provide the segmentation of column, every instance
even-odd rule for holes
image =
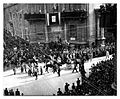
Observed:
[[[44,24],[45,28],[45,34],[46,42],[48,42],[48,37],[47,24],[47,15],[46,4],[44,4],[44,8],[45,18],[45,26]]]
[[[47,24],[45,22],[45,34],[46,42],[48,42],[48,33],[47,28]]]
[[[64,25],[64,31],[65,37],[65,41],[67,41],[67,27],[65,22]]]
[[[22,27],[21,25],[22,33],[22,37],[24,40],[24,24],[23,13],[22,14]]]
[[[98,15],[97,20],[97,40],[101,39],[100,38],[100,15]]]
[[[95,38],[96,40],[95,36],[96,32],[95,31],[96,28],[95,27],[96,23],[95,25],[95,14],[94,10],[95,8],[95,4],[89,4],[89,10],[87,11],[89,11],[88,24],[89,28],[88,26],[89,33],[88,31],[88,38],[89,46],[91,46],[94,41],[95,43]]]

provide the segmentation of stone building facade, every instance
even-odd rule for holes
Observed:
[[[31,42],[32,43],[39,43],[37,42],[43,43],[47,43],[51,41],[55,41],[59,38],[60,38],[64,41],[67,41],[72,44],[84,44],[82,45],[88,44],[92,44],[93,42],[95,43],[97,35],[97,24],[95,12],[95,8],[96,4],[87,4],[80,3],[82,4],[72,3],[68,4],[58,3],[45,3],[39,4],[41,3],[33,4],[22,4],[18,3],[20,4],[4,4],[4,28],[11,32],[11,33],[14,37],[16,35],[21,37]]]

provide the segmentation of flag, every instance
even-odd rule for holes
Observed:
[[[58,13],[50,13],[49,16],[49,24],[51,25],[56,24],[60,24],[61,22],[61,16],[60,12]]]

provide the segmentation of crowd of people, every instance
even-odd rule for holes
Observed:
[[[31,74],[36,75],[36,80],[37,78],[37,74],[38,70],[41,71],[41,75],[43,71],[43,70],[41,66],[38,66],[39,63],[44,62],[46,65],[46,70],[48,73],[48,67],[49,67],[53,68],[53,72],[57,72],[59,77],[60,75],[60,66],[62,66],[62,64],[66,64],[71,67],[70,65],[73,64],[75,64],[73,68],[73,73],[75,69],[77,73],[78,72],[76,68],[78,68],[77,67],[79,63],[79,69],[81,68],[80,65],[84,64],[85,61],[92,60],[92,58],[104,56],[105,56],[107,51],[108,57],[110,53],[111,54],[115,53],[115,43],[106,44],[106,46],[104,47],[96,46],[98,47],[87,47],[81,48],[83,47],[77,48],[70,48],[70,44],[69,46],[68,42],[62,42],[61,40],[57,40],[59,41],[54,43],[49,43],[48,46],[43,46],[42,48],[38,45],[40,44],[28,44],[25,42],[24,41],[24,45],[21,39],[17,38],[19,41],[19,47],[13,47],[12,46],[13,50],[11,49],[7,55],[6,52],[6,48],[8,49],[10,49],[6,46],[10,44],[8,44],[5,46],[4,55],[4,69],[5,67],[9,67],[13,68],[14,74],[15,76],[16,72],[16,68],[19,67],[21,67],[21,72],[23,72],[25,68],[25,72],[27,73],[28,71],[28,75],[31,76]],[[28,69],[27,71],[26,69],[27,67]],[[22,42],[22,44],[20,43],[21,42]]]
[[[86,77],[82,77],[82,81],[79,80],[79,77],[76,82],[76,86],[75,87],[75,83],[72,83],[71,89],[70,86],[69,88],[70,84],[66,83],[64,87],[64,91],[63,93],[59,87],[57,92],[56,92],[58,96],[62,96],[67,95],[67,96],[71,95],[69,96],[75,95],[73,96],[79,95],[86,96],[101,95],[108,95],[112,96],[117,95],[117,89],[113,89],[112,86],[113,82],[116,80],[115,77],[116,76],[115,73],[116,73],[115,66],[116,65],[115,62],[115,57],[112,57],[114,58],[109,60],[103,61],[102,61],[98,63],[95,66],[94,63],[91,69],[91,73],[89,77],[88,78]]]
[[[14,91],[13,89],[9,89],[9,91],[6,87],[4,90],[4,96],[23,96],[24,94],[19,91],[18,88]]]
[[[110,85],[113,81],[114,79],[113,74],[114,76],[114,63],[113,59],[111,60],[103,61],[92,67],[90,76],[86,80],[84,66],[85,61],[92,61],[92,58],[100,57],[105,56],[109,58],[109,54],[114,54],[116,51],[115,43],[108,43],[104,46],[106,47],[97,46],[93,47],[84,47],[74,48],[69,46],[68,42],[63,42],[60,40],[57,41],[59,42],[54,42],[50,43],[46,46],[40,47],[39,44],[31,44],[27,42],[22,42],[22,39],[17,38],[13,38],[10,36],[8,34],[4,40],[4,68],[10,66],[12,70],[13,68],[14,75],[16,75],[16,71],[19,66],[21,69],[21,73],[26,72],[24,73],[28,73],[28,76],[33,76],[37,77],[34,79],[37,80],[39,74],[42,75],[43,73],[43,68],[45,68],[45,71],[49,73],[48,69],[49,67],[53,69],[53,73],[57,72],[59,78],[60,76],[61,66],[64,64],[68,64],[65,66],[70,66],[72,70],[72,74],[75,71],[79,73],[80,72],[82,76],[82,85],[79,85],[77,81],[77,86],[74,85],[74,82],[72,90],[69,90],[69,85],[67,82],[66,85],[65,92],[60,92],[60,87],[58,90],[58,95],[103,95],[103,93],[107,93],[107,95],[113,95],[117,93],[112,93],[113,90],[111,89]],[[8,42],[7,38],[8,38],[11,37],[15,43],[13,45],[9,45],[12,44]],[[97,89],[90,85],[89,82],[91,82],[94,84],[93,85],[97,86]],[[44,63],[44,67],[39,64]],[[77,66],[80,69],[78,70],[77,71]],[[104,92],[100,91],[101,90],[104,90]],[[95,91],[99,89],[100,89],[99,91]],[[84,80],[85,78],[85,82]]]
[[[51,58],[51,56],[55,58],[53,59],[58,59],[56,58],[60,57],[62,61],[62,65],[64,63],[68,63],[71,61],[69,60],[75,58],[79,59],[83,57],[87,60],[97,57],[105,56],[107,51],[111,54],[115,53],[115,43],[107,43],[105,47],[95,46],[97,47],[87,47],[71,48],[68,42],[62,42],[61,39],[56,42],[51,42],[47,45],[49,46],[43,46],[42,48],[38,45],[40,44],[31,44],[27,42],[26,42],[18,37],[13,37],[9,34],[6,36],[3,36],[7,38],[4,38],[4,42],[4,61],[3,59],[4,64],[4,68],[7,67],[9,67],[14,68],[15,66],[19,67],[20,65],[21,60],[27,61],[27,62],[31,59],[33,59],[33,57],[37,57],[39,60],[44,62],[49,61],[47,60]]]
[[[110,53],[111,54],[115,53],[115,45],[114,43],[107,45],[103,48],[101,47],[91,48],[89,47],[77,49],[73,49],[67,50],[69,49],[65,49],[62,51],[52,51],[52,49],[49,49],[49,53],[49,55],[46,50],[48,50],[48,49],[44,50],[41,50],[41,48],[35,46],[34,49],[34,51],[30,51],[30,49],[26,49],[17,51],[12,61],[9,62],[15,67],[13,69],[14,73],[15,76],[16,72],[16,67],[21,67],[21,73],[25,70],[26,74],[27,72],[29,76],[33,75],[36,76],[36,80],[37,79],[37,75],[38,73],[42,75],[43,73],[43,66],[38,65],[43,62],[44,62],[44,68],[46,68],[46,72],[50,72],[48,71],[48,67],[49,67],[53,69],[53,72],[57,72],[59,77],[60,75],[60,67],[64,64],[68,64],[65,66],[70,66],[70,69],[74,68],[73,69],[72,73],[73,72],[75,71],[78,72],[77,67],[79,68],[79,71],[84,71],[84,67],[83,69],[80,68],[82,68],[85,61],[92,60],[92,58],[103,56],[105,56],[107,52],[107,54],[108,58]],[[73,63],[74,65],[74,66],[72,65]]]

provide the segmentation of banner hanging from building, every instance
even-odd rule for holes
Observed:
[[[47,23],[48,27],[50,25],[58,24],[61,24],[61,20],[60,16],[61,18],[60,12],[58,13],[47,13]]]

